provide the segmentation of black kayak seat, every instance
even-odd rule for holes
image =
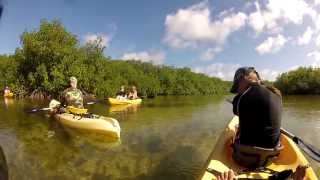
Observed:
[[[233,158],[239,165],[244,166],[248,168],[255,168],[264,167],[268,162],[271,159],[278,156],[280,152],[284,147],[284,146],[280,144],[274,148],[265,148],[254,146],[246,145],[235,142],[233,145]]]

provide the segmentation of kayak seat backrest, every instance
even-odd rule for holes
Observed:
[[[240,165],[250,168],[255,168],[264,167],[268,162],[270,160],[275,157],[279,155],[281,150],[285,148],[281,145],[280,145],[274,148],[265,148],[253,146],[245,145],[235,142],[233,145],[233,159]]]
[[[86,114],[88,109],[78,108],[71,106],[67,106],[67,111],[73,114],[78,115],[82,115]]]

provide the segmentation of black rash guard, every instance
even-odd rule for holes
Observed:
[[[239,116],[239,140],[241,144],[261,147],[268,148],[273,148],[279,143],[281,120],[281,114],[282,108],[281,97],[272,92],[265,87],[261,85],[252,85],[242,94],[238,94],[233,100],[233,113]]]

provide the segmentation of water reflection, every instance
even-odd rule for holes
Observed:
[[[225,101],[223,97],[160,97],[150,100],[146,100],[135,110],[126,110],[113,113],[106,104],[96,104],[87,107],[93,113],[118,119],[122,130],[121,142],[110,143],[103,138],[90,133],[64,127],[54,119],[43,112],[30,115],[25,113],[22,109],[33,107],[46,107],[49,102],[39,102],[16,100],[7,109],[4,101],[0,110],[0,143],[4,149],[10,172],[9,175],[11,180],[38,179],[174,179],[195,179],[201,168],[214,146],[217,139],[225,126],[232,117],[231,105]],[[320,147],[319,136],[319,115],[315,112],[320,109],[320,97],[313,97],[308,99],[285,97],[283,119],[284,127],[317,147]],[[314,167],[320,167],[316,163]]]
[[[14,99],[10,98],[4,98],[4,103],[6,108],[7,108],[13,104],[14,103]]]
[[[124,105],[114,105],[109,107],[109,112],[112,113],[118,113],[122,114],[133,113],[137,112],[138,108],[139,108],[140,104],[128,104]]]

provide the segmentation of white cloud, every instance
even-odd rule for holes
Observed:
[[[285,37],[284,37],[280,34],[277,36],[272,37],[268,37],[268,39],[263,42],[257,47],[256,46],[256,50],[260,55],[268,53],[274,53],[280,50],[284,45],[287,41]]]
[[[317,18],[316,18],[314,23],[315,23],[316,30],[319,31],[320,31],[320,14],[318,14]]]
[[[245,25],[247,17],[243,12],[233,13],[229,11],[224,11],[221,15],[220,13],[219,19],[215,20],[211,19],[211,13],[208,7],[208,3],[200,3],[185,9],[179,9],[177,12],[167,15],[165,21],[166,33],[163,41],[172,47],[177,48],[193,47],[197,47],[200,42],[205,44],[210,43],[223,43],[231,33],[238,30]]]
[[[313,57],[314,58],[314,62],[310,65],[314,67],[319,67],[320,69],[320,51],[314,51],[307,54],[308,57]]]
[[[259,33],[266,29],[272,29],[276,27],[277,27],[276,19],[277,19],[276,15],[269,11],[262,11],[258,2],[255,2],[255,5],[257,10],[249,15],[249,25],[258,33]]]
[[[197,67],[196,67],[192,70],[197,73],[202,73],[212,77],[218,77],[224,80],[233,80],[234,75],[235,71],[241,66],[238,64],[228,64],[218,63],[214,63],[207,66]]]
[[[314,4],[315,6],[320,5],[320,0],[314,0]]]
[[[296,65],[289,67],[286,72],[291,71],[297,70],[297,69],[301,67],[302,66]]]
[[[84,42],[87,43],[100,43],[98,44],[102,47],[108,47],[111,39],[108,35],[102,34],[88,34],[84,36]]]
[[[215,58],[216,54],[222,51],[222,48],[221,47],[217,47],[215,48],[209,48],[205,51],[201,53],[200,58],[201,60],[206,61],[213,60]]]
[[[297,41],[299,45],[305,45],[309,44],[309,41],[310,43],[312,37],[314,33],[314,32],[309,25],[306,30],[303,34],[303,35],[298,37],[298,41]]]
[[[314,18],[316,14],[317,14],[315,10],[311,7],[303,0],[280,0],[282,1],[276,0],[269,0],[268,8],[274,13],[278,14],[280,17],[285,19],[286,21],[295,23],[296,24],[301,24],[303,20],[304,16],[308,15],[312,18]]]
[[[276,78],[279,74],[279,72],[269,69],[263,69],[263,70],[259,72],[259,74],[263,80],[269,80],[273,81],[277,79]]]
[[[316,46],[319,47],[320,47],[320,33],[319,33],[316,39]]]
[[[308,16],[315,20],[317,12],[308,4],[303,0],[268,0],[267,4],[265,9],[261,10],[260,6],[258,2],[255,3],[256,7],[256,11],[251,13],[249,16],[249,25],[258,33],[259,33],[265,30],[271,30],[271,32],[279,32],[279,27],[281,30],[282,25],[290,23],[297,24],[302,24],[304,16]]]
[[[232,81],[234,77],[234,75],[236,71],[242,65],[238,64],[230,64],[218,63],[214,63],[207,66],[197,67],[193,68],[193,71],[197,73],[202,73],[212,77],[218,77],[224,80],[227,80]],[[262,69],[260,72],[258,69],[259,74],[263,80],[269,80],[274,81],[279,74],[277,71],[269,69]]]
[[[121,59],[126,60],[134,60],[144,62],[149,62],[155,64],[163,64],[166,57],[166,54],[163,52],[151,52],[151,53],[144,51],[140,52],[136,52],[128,53],[124,53]]]

